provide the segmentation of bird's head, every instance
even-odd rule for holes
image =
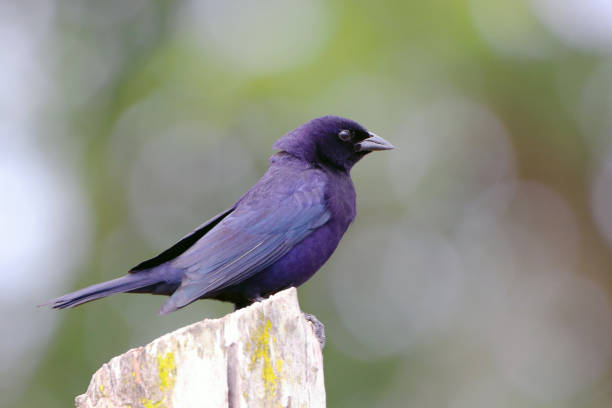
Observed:
[[[289,132],[274,144],[274,148],[284,151],[299,158],[307,161],[338,168],[348,170],[365,155],[373,151],[394,149],[392,145],[382,138],[372,133],[356,122],[345,118],[334,116],[324,116],[310,121]]]

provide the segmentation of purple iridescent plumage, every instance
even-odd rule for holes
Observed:
[[[311,277],[333,253],[346,230],[355,217],[355,193],[349,172],[352,166],[370,151],[392,149],[390,144],[349,119],[332,116],[326,116],[311,121],[286,134],[273,145],[281,151],[271,157],[269,170],[243,197],[227,210],[203,224],[172,247],[152,259],[142,262],[123,277],[89,287],[53,300],[50,305],[55,308],[72,307],[95,299],[122,292],[163,294],[171,296],[160,310],[161,314],[172,312],[198,299],[209,298],[232,302],[239,308],[290,286],[299,286]]]

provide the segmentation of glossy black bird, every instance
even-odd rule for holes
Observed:
[[[288,287],[301,285],[313,275],[333,253],[356,213],[355,192],[350,175],[351,167],[371,151],[392,149],[393,145],[351,120],[334,116],[325,116],[311,121],[286,134],[273,145],[281,151],[271,156],[269,170],[248,192],[229,208],[206,222],[171,247],[155,257],[139,264],[122,277],[88,287],[55,299],[50,303],[53,308],[68,308],[110,295],[123,292],[171,295],[159,311],[160,315],[170,313],[197,300],[210,298],[234,303],[237,309]]]

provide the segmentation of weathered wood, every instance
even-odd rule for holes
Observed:
[[[106,363],[94,374],[86,393],[76,398],[76,408],[129,407],[160,408],[211,407],[325,407],[322,352],[311,323],[306,320],[300,310],[295,289],[291,288],[253,305],[216,320],[205,320],[164,335],[145,346],[130,350]]]

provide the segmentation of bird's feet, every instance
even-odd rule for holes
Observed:
[[[325,328],[324,324],[319,321],[313,314],[303,313],[304,317],[313,324],[314,328],[315,335],[316,335],[319,341],[322,350],[325,346],[326,340],[325,332]]]

